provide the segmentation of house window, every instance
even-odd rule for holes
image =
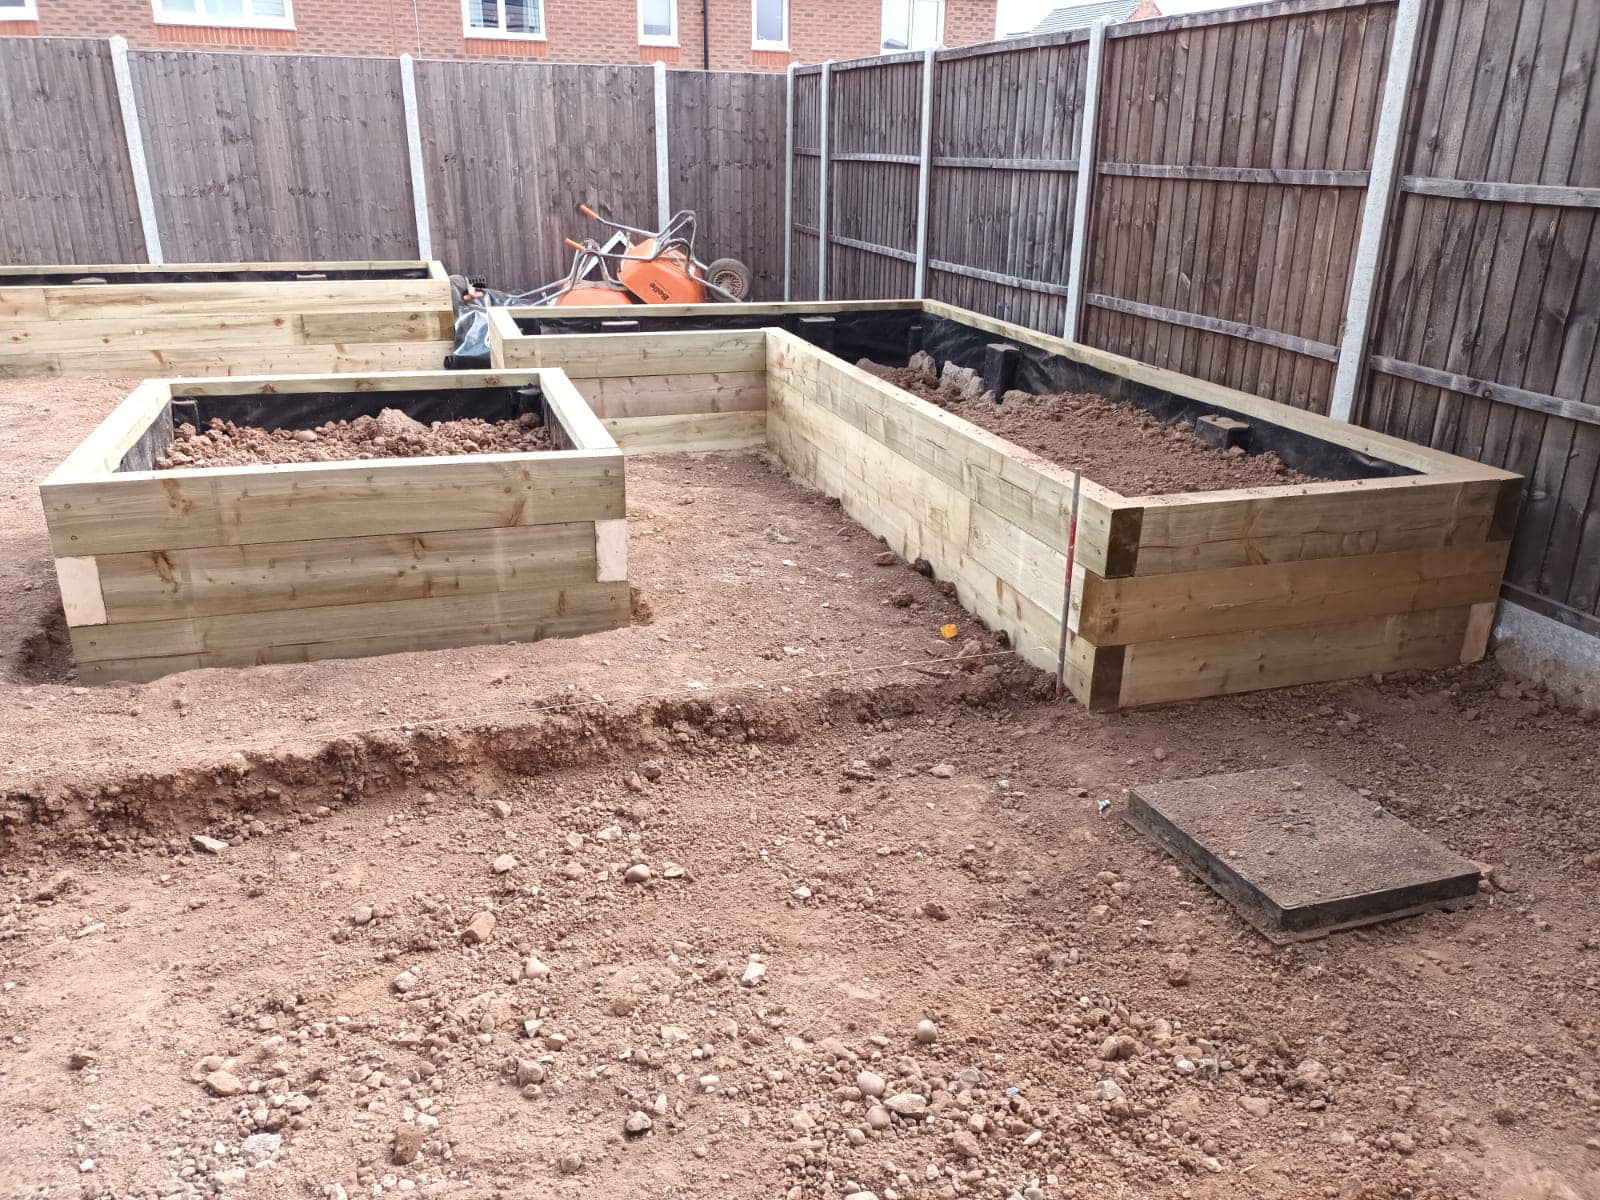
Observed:
[[[155,21],[161,24],[292,30],[294,26],[291,0],[153,0]]]
[[[887,51],[912,50],[924,50],[941,46],[943,42],[944,0],[883,0],[883,12],[881,48]]]
[[[34,0],[0,0],[0,22],[23,21],[34,21],[38,19],[37,7]]]
[[[641,45],[678,46],[677,0],[638,0],[639,30],[639,41]]]
[[[753,48],[759,50],[787,50],[789,43],[789,11],[788,0],[753,0]]]
[[[464,32],[468,38],[519,39],[545,40],[542,6],[543,0],[463,0]]]

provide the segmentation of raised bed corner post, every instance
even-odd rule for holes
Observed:
[[[401,74],[402,94],[408,149],[408,163],[419,259],[425,261],[432,260],[431,228],[415,78],[414,60],[410,54],[404,54],[399,59]]]
[[[658,60],[653,65],[655,138],[655,163],[657,198],[658,228],[665,229],[670,221],[672,213],[670,194],[670,164],[668,130],[667,68],[665,62]]]
[[[829,228],[829,153],[830,129],[829,100],[832,60],[827,60],[822,65],[819,83],[819,153],[818,267],[817,300],[827,300],[827,271]]]
[[[1404,126],[1415,64],[1423,0],[1398,0],[1365,200],[1328,414],[1336,420],[1351,421],[1366,367],[1377,276],[1387,231],[1402,148]]]
[[[128,41],[119,35],[108,39],[126,146],[147,260],[150,265],[162,265],[165,261],[162,249],[149,168],[145,153],[135,91],[132,83]]]
[[[1068,288],[1063,336],[1068,341],[1079,341],[1085,284],[1086,256],[1092,194],[1095,183],[1097,119],[1107,26],[1112,23],[1110,18],[1101,18],[1090,26],[1079,140],[1079,159],[1075,182],[1072,238],[1069,254]]]
[[[794,122],[795,62],[791,61],[787,68],[786,77],[785,174],[784,183],[784,232],[783,299],[785,303],[791,302],[792,278],[792,258],[794,227],[793,183],[794,171]]]
[[[925,298],[929,211],[931,179],[932,112],[936,50],[929,47],[925,52],[923,73],[918,193],[917,242],[914,284],[914,299]]]

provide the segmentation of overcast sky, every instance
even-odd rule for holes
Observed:
[[[1074,0],[998,0],[998,33],[1003,34],[1030,28],[1052,9]],[[1182,13],[1220,8],[1235,7],[1258,0],[1155,0],[1163,13]]]

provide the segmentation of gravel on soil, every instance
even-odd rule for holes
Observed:
[[[976,394],[970,385],[964,391],[947,372],[941,381],[926,363],[893,369],[863,359],[859,365],[892,383],[1066,469],[1081,469],[1085,478],[1128,497],[1315,482],[1313,478],[1286,466],[1273,451],[1255,454],[1215,449],[1197,440],[1191,424],[1170,425],[1134,405],[1087,393],[1042,395],[1012,390],[997,405],[990,394]]]
[[[213,418],[203,432],[186,423],[179,426],[172,444],[156,463],[157,469],[234,466],[268,463],[297,463],[540,451],[553,448],[549,432],[531,413],[514,421],[492,422],[474,418],[423,423],[394,408],[384,408],[379,415],[326,423],[309,430],[263,429]]]

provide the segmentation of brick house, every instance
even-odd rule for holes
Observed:
[[[677,67],[722,70],[785,70],[789,64],[867,56],[883,50],[966,44],[994,39],[997,0],[93,0],[0,0],[0,36],[124,37],[135,48],[189,48],[390,56],[406,53],[429,58],[544,59],[555,62],[664,62]]]

